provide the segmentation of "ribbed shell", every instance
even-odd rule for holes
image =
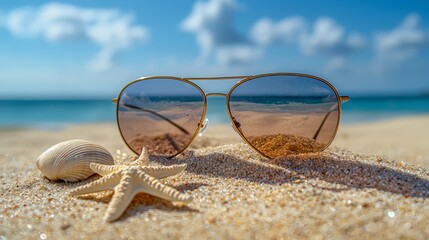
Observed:
[[[74,182],[85,179],[95,173],[89,167],[90,163],[97,163],[113,165],[114,161],[112,155],[103,147],[90,141],[82,140],[70,140],[59,143],[51,147],[39,156],[36,163],[40,171],[49,179],[54,181],[63,180],[67,182]]]

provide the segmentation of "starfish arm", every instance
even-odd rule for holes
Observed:
[[[107,210],[103,219],[106,222],[111,222],[117,220],[125,211],[129,204],[130,204],[136,193],[135,188],[131,182],[132,178],[131,174],[128,173],[123,176],[121,180],[119,185],[116,186],[114,190],[115,192],[110,202]]]
[[[148,166],[149,166],[149,154],[146,147],[144,147],[143,146],[142,151],[139,157],[133,164],[133,165]]]
[[[166,185],[162,184],[158,179],[154,178],[143,172],[139,172],[139,179],[140,185],[139,192],[144,192],[157,197],[167,200],[171,201],[175,201],[187,203],[191,201],[193,199],[189,196],[181,193],[175,189]]]
[[[124,166],[120,165],[107,165],[95,163],[90,163],[90,168],[96,173],[102,176],[106,176],[112,173],[120,170],[124,168]]]
[[[78,187],[70,192],[70,195],[80,195],[84,194],[97,192],[107,190],[112,190],[116,186],[120,179],[120,174],[118,173],[113,173],[113,174],[103,177],[93,182],[89,183],[86,185],[79,187]]]
[[[162,166],[142,167],[142,170],[147,174],[158,179],[160,179],[175,175],[185,170],[187,166],[186,164],[179,164],[181,165]]]

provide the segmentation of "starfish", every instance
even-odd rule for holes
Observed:
[[[185,202],[186,203],[191,201],[191,197],[181,193],[175,189],[161,183],[158,179],[174,175],[181,172],[186,168],[186,164],[169,166],[162,166],[150,167],[148,154],[146,149],[142,149],[142,153],[135,163],[131,166],[123,165],[107,165],[91,163],[90,168],[97,173],[103,176],[103,177],[84,186],[78,187],[70,192],[71,195],[79,195],[108,190],[114,190],[114,194],[103,219],[106,222],[111,222],[117,220],[124,212],[129,204],[137,193],[143,192],[161,198],[171,201]]]
[[[131,164],[131,166],[139,166],[139,168],[147,174],[158,179],[160,179],[171,176],[175,175],[185,170],[187,166],[186,164],[173,165],[169,166],[149,166],[150,161],[149,160],[149,155],[147,149],[143,148],[141,153],[139,157],[136,161]],[[96,173],[102,176],[106,176],[112,173],[120,170],[125,169],[131,167],[128,165],[108,165],[95,163],[91,163],[90,168]]]

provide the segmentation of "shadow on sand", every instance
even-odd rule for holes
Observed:
[[[142,193],[138,193],[134,197],[129,206],[122,216],[115,221],[123,220],[130,216],[138,215],[143,214],[148,211],[152,209],[156,209],[164,211],[187,212],[200,212],[197,210],[189,207],[185,205],[176,205],[166,200],[152,196],[148,194]],[[98,193],[93,193],[80,196],[76,197],[83,200],[88,200],[102,203],[109,204],[113,196],[113,192],[109,191],[105,191]],[[192,183],[190,184],[184,184],[176,186],[175,188],[180,191],[196,189],[206,184]],[[60,184],[65,184],[63,183],[57,183]],[[107,211],[107,204],[106,209]]]
[[[254,182],[270,184],[280,184],[288,182],[292,182],[303,176],[307,179],[319,179],[331,183],[342,185],[344,187],[328,189],[335,191],[341,191],[353,188],[362,189],[373,188],[384,191],[411,197],[418,197],[429,198],[429,181],[416,175],[381,165],[377,163],[368,163],[358,160],[351,160],[346,158],[326,156],[329,154],[315,154],[303,156],[290,156],[285,159],[280,159],[268,160],[261,158],[261,163],[268,163],[266,164],[259,164],[234,157],[234,156],[222,153],[213,153],[203,156],[194,157],[193,154],[184,158],[171,159],[155,158],[151,160],[161,164],[168,165],[180,163],[184,163],[188,164],[187,171],[196,174],[214,177],[242,179]]]
[[[151,157],[151,161],[166,165],[186,163],[188,172],[200,175],[222,178],[231,178],[253,182],[271,184],[292,183],[303,176],[307,179],[317,179],[327,182],[340,185],[342,187],[324,188],[329,191],[344,191],[352,188],[359,189],[373,188],[378,190],[406,196],[429,198],[429,181],[414,174],[382,165],[377,163],[367,163],[363,160],[353,160],[342,157],[332,157],[327,154],[315,154],[303,156],[290,156],[284,159],[268,160],[261,158],[260,163],[247,161],[224,153],[214,153],[202,156],[195,156],[191,153],[181,158],[170,159],[158,157]],[[130,216],[143,213],[151,209],[159,209],[165,211],[187,211],[198,212],[197,210],[184,206],[177,206],[167,201],[145,194],[138,193],[134,198],[129,208],[120,219],[124,219]],[[110,202],[112,194],[95,195],[91,194],[78,198],[106,203]],[[180,191],[193,190],[205,185],[201,183],[187,183],[174,187]],[[77,187],[92,181],[98,177],[93,175],[91,178],[76,184],[57,183],[55,184]]]

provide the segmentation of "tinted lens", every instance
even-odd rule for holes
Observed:
[[[230,92],[229,106],[231,116],[236,122],[236,126],[246,140],[255,148],[270,158],[282,157],[286,155],[321,151],[329,145],[335,135],[339,119],[338,96],[333,88],[323,81],[307,77],[282,75],[262,77],[243,82]]]
[[[188,82],[172,79],[148,79],[132,83],[124,88],[120,95],[118,103],[117,114],[118,125],[121,133],[125,141],[132,150],[137,153],[141,152],[142,147],[147,147],[149,152],[154,155],[173,156],[178,154],[184,150],[191,142],[196,134],[200,121],[203,117],[204,105],[204,95],[199,89]]]

